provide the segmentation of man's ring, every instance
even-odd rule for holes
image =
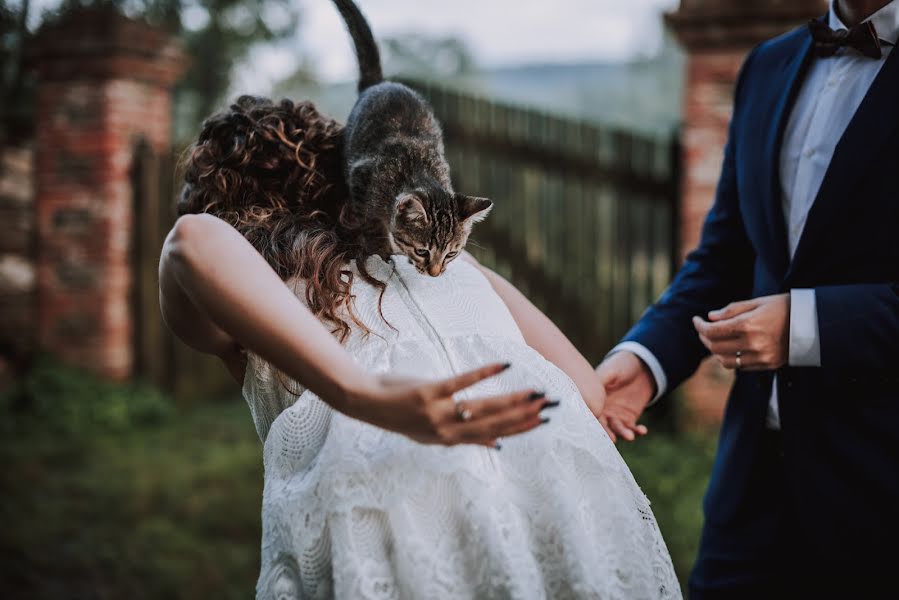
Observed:
[[[742,353],[741,351],[737,351],[735,356],[736,360],[736,368],[741,370],[742,366]]]
[[[472,417],[472,412],[460,401],[456,401],[455,405],[457,418],[461,421],[465,422],[469,421]]]

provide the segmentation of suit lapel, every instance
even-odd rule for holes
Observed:
[[[899,49],[894,47],[848,125],[836,147],[815,200],[810,210],[795,254],[786,277],[788,280],[816,246],[826,239],[827,233],[839,219],[841,212],[851,210],[854,202],[861,200],[853,197],[852,190],[899,124]]]
[[[796,51],[785,59],[777,78],[772,78],[771,88],[777,94],[772,117],[773,127],[769,128],[764,154],[769,162],[763,172],[767,171],[768,179],[767,186],[768,192],[763,202],[769,247],[772,248],[774,272],[779,276],[785,274],[790,263],[785,220],[781,203],[782,195],[780,175],[780,158],[785,129],[801,85],[811,61],[813,44],[811,36],[807,31],[802,31]]]

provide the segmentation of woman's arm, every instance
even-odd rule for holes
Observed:
[[[253,350],[322,397],[330,399],[340,410],[351,385],[365,386],[370,383],[339,344],[277,276],[265,261],[235,229],[213,215],[185,215],[179,219],[165,242],[160,265],[160,284],[165,321],[186,343],[201,351],[219,355],[237,345]],[[352,373],[354,377],[340,377],[344,373]]]
[[[191,300],[175,279],[174,274],[172,249],[177,249],[176,242],[183,241],[185,227],[190,228],[190,219],[179,221],[167,238],[161,259],[159,272],[160,306],[164,322],[181,341],[198,351],[219,357],[238,385],[242,385],[246,366],[246,358],[242,353],[238,344],[232,337],[214,323],[209,316],[199,309]]]
[[[463,252],[461,258],[478,267],[484,274],[496,292],[506,305],[524,336],[526,343],[567,374],[575,383],[585,401],[597,417],[601,415],[605,397],[605,393],[597,374],[587,360],[549,318],[545,315],[508,281],[493,271],[483,266],[467,252]]]
[[[451,394],[504,370],[504,365],[493,365],[437,383],[373,377],[360,369],[332,335],[286,286],[253,247],[231,226],[214,216],[202,214],[181,216],[166,240],[160,262],[161,304],[166,323],[188,344],[202,351],[226,357],[237,348],[249,348],[319,396],[334,408],[355,418],[407,435],[422,442],[495,444],[495,438],[532,429],[540,423],[539,412],[543,402],[528,401],[531,390],[470,403],[471,420],[459,420]]]

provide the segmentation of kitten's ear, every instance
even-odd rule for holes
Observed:
[[[471,223],[476,223],[482,221],[487,217],[493,206],[493,202],[486,198],[466,196],[467,195],[457,194],[456,198],[458,206],[459,214],[461,220],[471,220]]]
[[[422,227],[428,225],[429,219],[426,211],[420,199],[416,194],[410,193],[403,193],[398,196],[395,209],[396,221],[409,225],[417,227]]]

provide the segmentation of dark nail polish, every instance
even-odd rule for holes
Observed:
[[[534,401],[541,399],[545,397],[545,393],[543,392],[535,392],[531,394],[530,394],[528,398],[528,400],[533,402]]]
[[[541,417],[540,422],[541,424],[545,424],[549,422],[551,418],[547,417]]]
[[[504,371],[510,368],[511,367],[511,363],[504,363],[501,368],[501,371]]]
[[[543,408],[554,408],[560,405],[560,401],[556,400],[557,401],[549,401],[544,404]]]

